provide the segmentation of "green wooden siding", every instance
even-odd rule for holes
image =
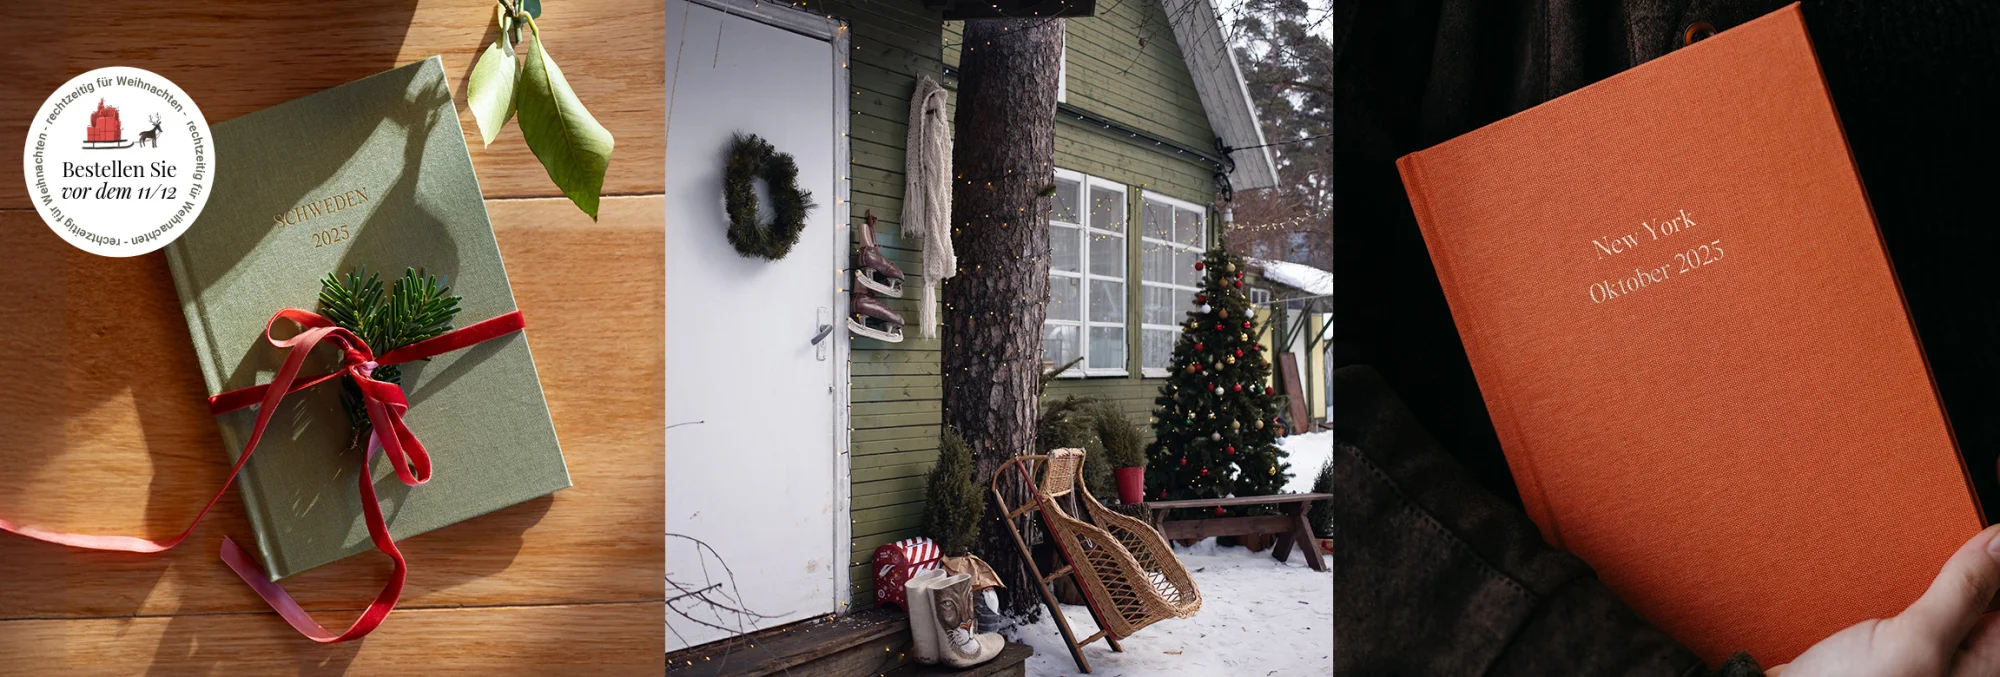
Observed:
[[[1096,16],[1065,20],[1067,74],[1065,103],[1154,134],[1192,148],[1213,150],[1215,139],[1192,78],[1161,3],[1150,0],[1133,0],[1124,2],[1098,3]],[[962,22],[945,23],[943,61],[956,67],[962,42]],[[1203,169],[1200,190],[1213,193]]]
[[[875,547],[920,534],[924,477],[935,460],[941,414],[938,342],[920,339],[913,325],[900,345],[859,338],[852,345],[852,552],[850,575],[855,608],[872,606],[874,577],[869,562]],[[946,22],[917,2],[832,0],[824,10],[849,21],[852,42],[851,81],[852,216],[857,232],[867,210],[876,214],[883,253],[909,273],[920,268],[920,243],[904,241],[900,233],[909,97],[920,74],[942,79],[942,65],[957,62],[960,23]],[[1164,13],[1156,2],[1140,1],[1100,7],[1098,17],[1068,20],[1068,104],[1194,148],[1213,148],[1213,137]],[[1128,137],[1060,117],[1056,141],[1057,165],[1128,186],[1128,219],[1135,228],[1142,189],[1201,205],[1212,204],[1215,192],[1209,166],[1163,153]],[[1128,234],[1128,355],[1131,377],[1066,379],[1051,385],[1048,396],[1089,395],[1113,401],[1136,422],[1145,426],[1160,380],[1138,376],[1140,284],[1137,233]],[[884,302],[914,322],[917,293]]]
[[[876,546],[916,535],[921,522],[923,478],[935,458],[941,412],[937,341],[919,339],[914,327],[900,345],[856,337],[851,351],[852,553],[850,570],[855,608],[872,607],[873,589],[869,559]],[[849,22],[852,51],[849,67],[850,86],[851,216],[856,235],[867,211],[876,215],[882,253],[908,272],[920,269],[920,243],[906,242],[900,234],[909,97],[920,74],[942,79],[942,18],[917,2],[868,2],[857,0],[829,0],[822,9]],[[916,293],[901,299],[882,299],[897,312],[912,320],[917,314]]]

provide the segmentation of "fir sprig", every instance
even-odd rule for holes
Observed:
[[[445,280],[428,274],[422,269],[409,268],[385,290],[378,273],[369,273],[364,265],[343,275],[330,273],[321,280],[320,314],[361,338],[377,356],[448,332],[459,309],[460,297],[451,295]],[[363,440],[371,426],[357,386],[350,382],[343,389],[343,402],[352,422],[355,441]],[[377,368],[371,376],[377,380],[400,384],[400,367],[391,365]]]

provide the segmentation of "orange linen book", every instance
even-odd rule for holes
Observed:
[[[1629,604],[1712,663],[1746,649],[1767,666],[1786,662],[1819,640],[1857,621],[1896,614],[1919,596],[1951,553],[1983,523],[1796,4],[1595,84],[1400,160],[1397,164],[1526,509],[1550,542],[1583,558]]]

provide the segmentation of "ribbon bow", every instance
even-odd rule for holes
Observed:
[[[167,550],[183,542],[222,497],[256,449],[267,426],[285,396],[345,375],[359,387],[373,431],[358,482],[368,529],[374,545],[393,560],[395,568],[381,593],[346,631],[336,634],[321,627],[277,584],[271,581],[242,548],[225,536],[219,556],[296,630],[315,642],[332,643],[356,639],[372,632],[395,606],[406,577],[407,564],[390,535],[376,497],[367,467],[377,451],[386,452],[401,482],[414,487],[430,481],[432,469],[428,451],[402,421],[409,405],[400,386],[371,377],[377,368],[433,357],[522,330],[526,326],[520,312],[514,311],[399,348],[377,357],[361,338],[317,314],[299,309],[281,309],[269,319],[264,334],[265,341],[290,351],[273,381],[209,397],[210,412],[217,415],[256,405],[258,411],[250,437],[224,483],[180,534],[164,540],[57,532],[0,518],[0,530],[39,540],[85,549],[149,553]],[[342,366],[334,371],[301,380],[298,373],[310,351],[325,340],[342,349]],[[305,329],[285,340],[271,334],[280,319],[289,319]]]

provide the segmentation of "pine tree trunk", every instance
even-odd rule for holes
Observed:
[[[944,424],[955,428],[972,449],[979,480],[984,484],[1002,462],[1033,450],[1044,323],[1049,287],[1049,199],[1041,194],[1052,182],[1055,113],[1063,21],[1038,18],[969,20],[965,24],[955,122],[952,200],[953,243],[958,260],[957,274],[942,284],[941,349]],[[1004,524],[992,513],[982,520],[978,551],[1008,587],[1001,591],[1002,612],[1031,613],[1040,598]],[[1026,494],[1010,495],[1009,502],[1019,506]]]

